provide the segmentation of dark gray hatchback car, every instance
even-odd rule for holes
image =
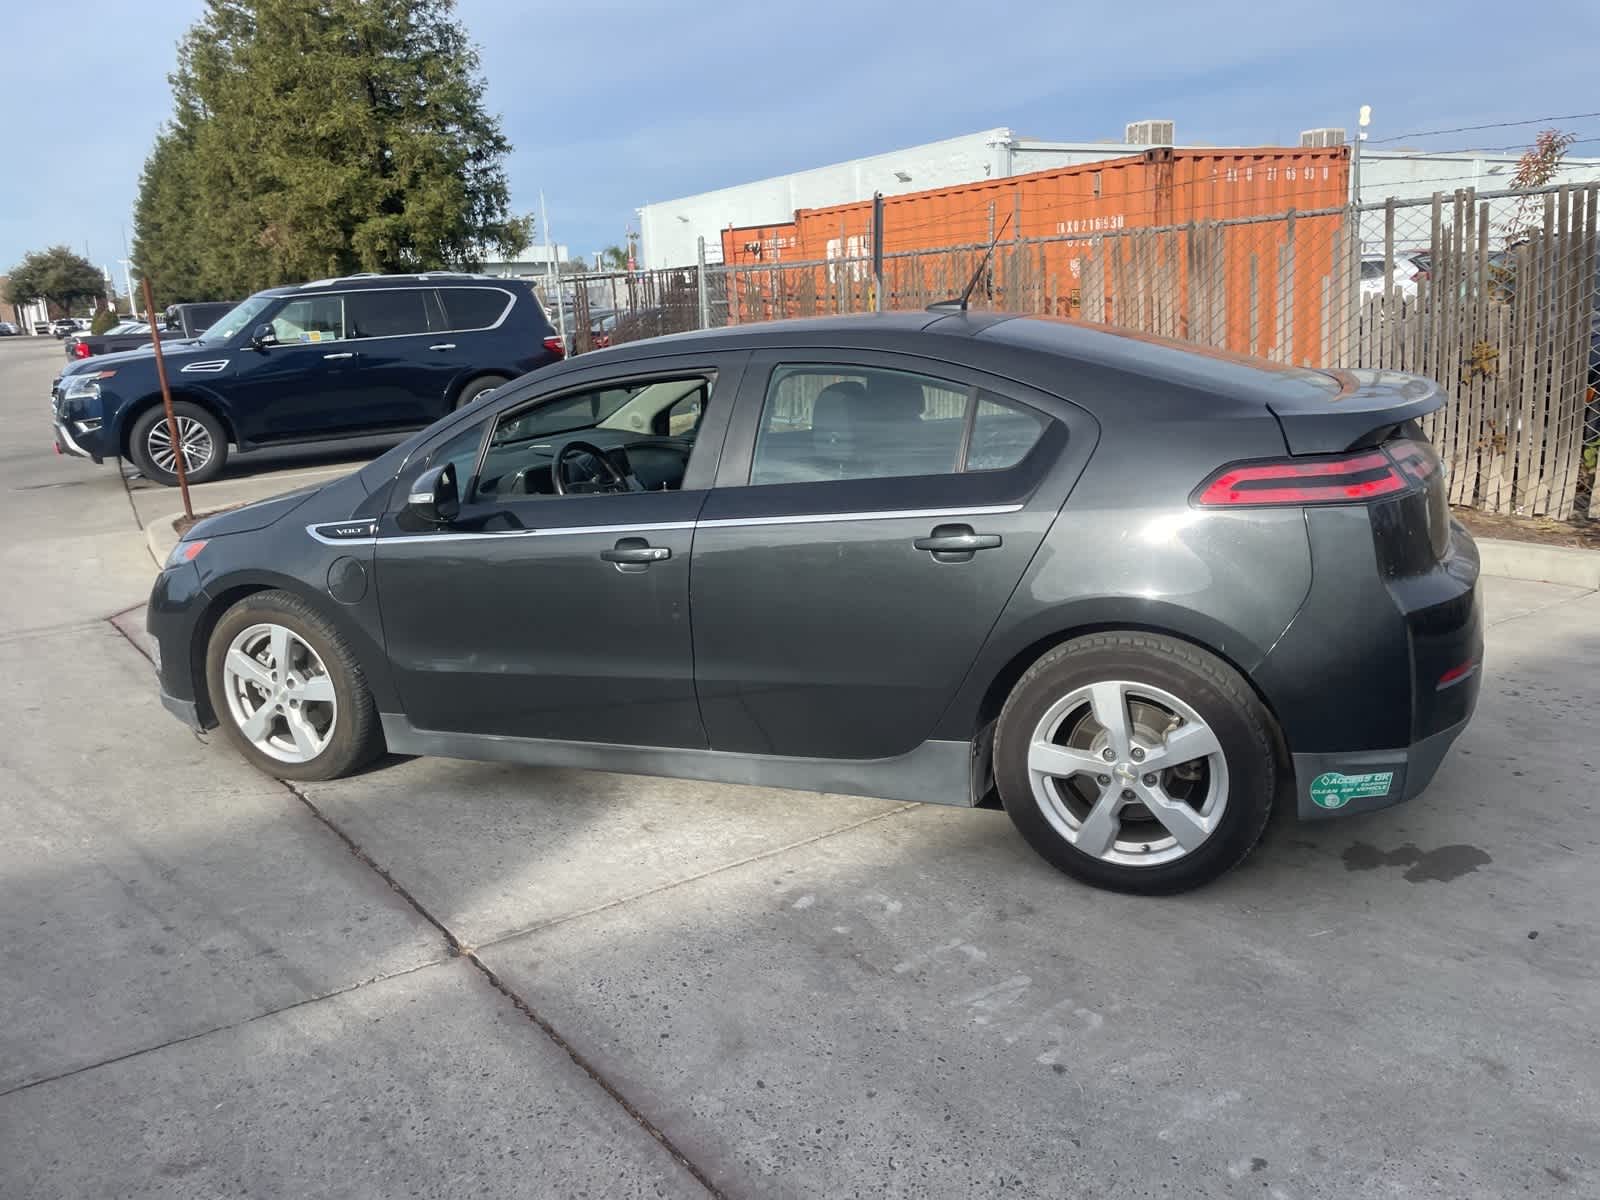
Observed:
[[[1440,466],[1416,422],[1443,402],[1434,383],[1405,375],[1292,369],[1085,326],[990,314],[924,313],[769,324],[659,339],[592,354],[501,387],[341,481],[219,515],[194,526],[161,573],[149,606],[165,705],[194,727],[217,726],[262,771],[292,780],[336,777],[387,750],[741,782],[961,805],[1001,803],[1031,845],[1058,867],[1101,886],[1148,892],[1181,890],[1217,876],[1251,850],[1281,793],[1308,819],[1384,807],[1421,792],[1475,707],[1483,642],[1476,548],[1446,509]]]

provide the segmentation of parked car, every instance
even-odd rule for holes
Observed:
[[[1404,252],[1395,254],[1393,276],[1395,294],[1409,299],[1417,297],[1419,277],[1426,277],[1428,256],[1425,252]],[[1386,261],[1384,254],[1363,256],[1360,263],[1360,293],[1363,298],[1383,295],[1385,287]]]
[[[63,339],[67,359],[82,359],[98,354],[117,352],[148,344],[151,339],[149,326],[142,321],[121,321],[101,334],[83,333],[73,334]]]
[[[164,705],[194,728],[216,727],[259,770],[289,780],[325,780],[357,769],[383,751],[580,767],[964,805],[998,802],[1045,859],[1090,883],[1145,893],[1194,887],[1235,865],[1257,841],[1281,787],[1306,819],[1369,811],[1417,796],[1474,710],[1483,642],[1476,547],[1447,511],[1440,464],[1416,423],[1443,402],[1434,383],[1390,372],[1302,370],[1073,323],[939,310],[749,325],[615,347],[503,385],[345,478],[200,521],[173,550],[148,603]]]
[[[244,450],[275,443],[321,440],[413,430],[526,372],[561,359],[562,347],[528,284],[514,280],[438,273],[406,276],[358,276],[262,291],[239,304],[197,338],[163,344],[187,478],[194,483],[215,478],[224,468],[230,444]],[[177,483],[175,454],[161,402],[153,352],[147,347],[72,362],[52,388],[58,451],[94,459],[127,458],[148,478],[164,484]]]
[[[13,323],[5,321],[0,321],[0,336],[15,336],[19,335],[21,331],[17,325]]]
[[[174,304],[167,309],[163,318],[163,337],[170,335],[185,338],[197,337],[218,320],[233,310],[237,302],[201,302]]]
[[[50,324],[49,330],[52,335],[58,338],[64,338],[79,331],[80,326],[77,319],[68,317],[54,319]]]

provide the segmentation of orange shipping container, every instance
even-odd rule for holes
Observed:
[[[1325,342],[1342,219],[1336,215],[1226,226],[1194,237],[1175,226],[1343,206],[1348,200],[1348,152],[1343,148],[1263,148],[1220,150],[1159,149],[1123,158],[884,198],[885,255],[985,245],[991,240],[1044,239],[1008,255],[1036,279],[1031,310],[1141,326],[1294,362],[1316,363]],[[749,267],[867,257],[871,246],[872,202],[862,202],[798,211],[792,223],[723,231],[724,263]],[[898,307],[896,293],[921,295],[925,280],[894,286],[917,261],[891,258],[886,268],[890,307]],[[1131,312],[1130,270],[1141,273],[1146,312]],[[1157,240],[1135,237],[1136,230],[1172,229]],[[1086,265],[1096,292],[1085,296],[1082,281]],[[1118,313],[1115,279],[1128,295]],[[1021,307],[1018,289],[1011,289],[1009,307]],[[845,270],[858,282],[863,268],[853,264]],[[844,272],[829,268],[824,287]]]

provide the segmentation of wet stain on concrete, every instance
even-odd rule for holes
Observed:
[[[1447,882],[1474,872],[1480,867],[1492,862],[1492,857],[1478,847],[1464,844],[1448,845],[1424,852],[1413,843],[1407,843],[1393,850],[1383,851],[1367,843],[1356,842],[1343,852],[1342,859],[1348,871],[1371,870],[1384,866],[1403,866],[1408,868],[1402,877],[1411,882]]]

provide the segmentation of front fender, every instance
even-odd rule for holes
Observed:
[[[304,575],[319,580],[320,586],[308,586],[305,578],[270,569],[246,568],[208,572],[202,565],[200,586],[205,596],[205,613],[196,621],[189,655],[198,698],[205,696],[204,667],[209,636],[221,616],[235,603],[252,593],[276,589],[295,595],[323,617],[349,645],[371,691],[379,711],[400,711],[381,631],[370,544],[354,543],[348,546],[326,547],[305,538],[318,552],[311,552]],[[329,578],[349,572],[352,559],[364,573],[368,584],[359,599],[349,603],[334,598],[328,589]],[[204,551],[196,562],[207,558]]]

